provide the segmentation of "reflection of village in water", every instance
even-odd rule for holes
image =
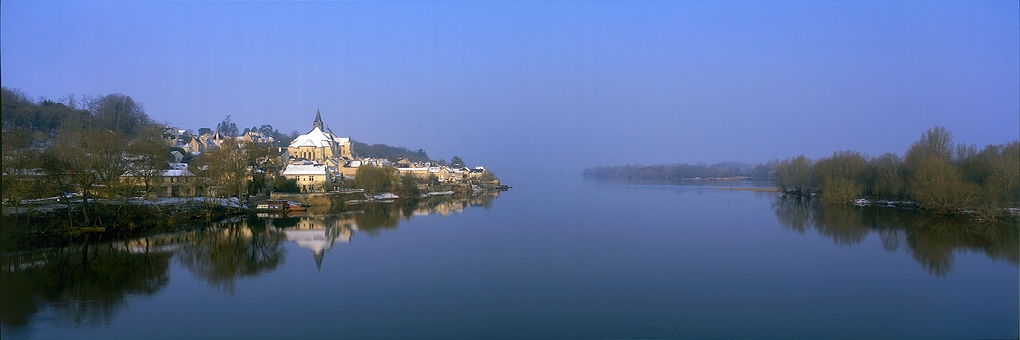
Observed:
[[[285,242],[293,242],[308,253],[294,255],[300,261],[304,259],[313,260],[321,270],[324,255],[336,245],[350,243],[357,234],[373,235],[383,230],[396,228],[401,219],[407,220],[417,216],[435,215],[448,216],[460,213],[470,207],[489,208],[500,192],[489,192],[466,198],[438,197],[412,203],[369,203],[338,211],[318,208],[291,215],[249,215],[211,224],[186,232],[162,234],[133,239],[23,253],[4,255],[1,280],[3,289],[0,293],[0,321],[6,332],[18,333],[18,327],[27,325],[32,316],[42,312],[52,313],[69,323],[98,325],[109,322],[129,296],[153,296],[169,283],[171,262],[174,258],[195,277],[228,294],[233,295],[236,280],[273,271],[285,261]]]
[[[499,190],[460,199],[448,198],[434,198],[409,204],[399,202],[355,205],[352,210],[342,211],[330,211],[321,207],[313,207],[309,210],[295,213],[261,213],[256,215],[263,224],[264,228],[282,232],[287,240],[311,251],[317,267],[321,269],[324,254],[339,243],[350,243],[353,236],[360,232],[373,234],[387,228],[396,228],[401,219],[409,219],[416,216],[440,215],[445,217],[463,212],[468,207],[473,206],[490,207],[493,199],[498,196]]]

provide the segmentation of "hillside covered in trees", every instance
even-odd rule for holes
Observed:
[[[406,158],[413,162],[425,162],[430,160],[427,154],[422,148],[415,151],[410,150],[405,147],[396,147],[383,144],[368,144],[352,140],[352,153],[358,157],[375,158],[381,158],[395,160],[402,158]]]
[[[2,186],[4,204],[12,203],[17,207],[23,199],[60,196],[65,198],[72,192],[84,198],[81,202],[82,224],[88,225],[95,211],[91,199],[97,197],[120,197],[145,196],[156,188],[159,176],[169,165],[171,148],[162,141],[162,126],[154,122],[145,114],[141,104],[122,94],[83,97],[77,100],[70,96],[59,102],[42,99],[34,101],[18,91],[2,88],[2,113],[3,177]],[[125,175],[131,176],[136,180],[127,182],[120,179]]]

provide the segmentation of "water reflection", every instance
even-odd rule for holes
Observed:
[[[251,215],[211,224],[186,232],[164,234],[97,244],[3,255],[0,297],[0,320],[5,334],[22,335],[30,330],[33,317],[40,313],[52,313],[61,326],[94,326],[110,323],[131,296],[152,296],[168,285],[169,269],[173,258],[194,277],[231,296],[239,279],[252,278],[274,271],[284,263],[288,241],[309,250],[317,266],[321,269],[324,255],[337,244],[350,243],[357,232],[371,236],[384,230],[396,228],[402,219],[435,214],[446,216],[459,213],[472,206],[489,208],[499,192],[493,192],[465,198],[438,197],[413,203],[375,203],[358,205],[344,211],[312,210],[296,215]]]
[[[943,276],[951,272],[955,251],[983,253],[995,261],[1006,261],[1015,265],[1020,264],[1020,228],[1016,221],[1003,222],[992,224],[975,222],[968,217],[945,216],[910,210],[879,207],[836,207],[819,205],[815,201],[779,196],[773,202],[772,207],[781,227],[802,234],[811,229],[842,246],[852,246],[861,242],[869,233],[874,232],[880,237],[883,247],[890,252],[905,248],[926,270],[937,276]]]
[[[301,247],[311,251],[317,268],[321,269],[324,256],[338,243],[350,243],[356,233],[362,233],[368,236],[376,235],[384,230],[395,229],[402,220],[408,220],[417,216],[437,215],[446,216],[460,213],[469,207],[480,207],[488,209],[500,192],[491,192],[464,198],[439,197],[415,202],[378,203],[358,205],[345,210],[324,213],[306,212],[292,215],[266,214],[261,217],[261,223],[266,228],[276,230],[286,235],[286,239],[295,243]]]
[[[264,228],[273,230],[284,235],[287,240],[295,243],[301,247],[311,250],[317,267],[321,269],[322,261],[325,254],[337,243],[349,243],[357,227],[351,213],[331,214],[314,214],[305,213],[298,215],[288,216],[272,215],[265,217],[260,221]],[[360,214],[365,212],[356,212]]]
[[[178,261],[184,265],[192,275],[202,279],[212,286],[232,295],[238,278],[254,277],[277,268],[284,261],[284,248],[282,247],[285,237],[275,230],[263,227],[257,224],[252,225],[242,220],[230,221],[192,232],[188,242],[184,243],[176,253]]]
[[[134,295],[151,296],[166,286],[169,281],[168,271],[171,255],[167,253],[135,252],[114,243],[71,247],[53,251],[5,256],[0,297],[0,320],[6,326],[22,326],[28,323],[32,315],[44,310],[50,310],[60,318],[75,324],[94,325],[108,323],[123,305],[126,296]]]

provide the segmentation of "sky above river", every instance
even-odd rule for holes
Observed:
[[[283,132],[310,130],[317,109],[334,133],[360,141],[425,149],[433,159],[460,156],[470,165],[484,165],[496,172],[565,172],[598,165],[716,162],[725,161],[761,162],[803,154],[814,159],[848,148],[874,157],[890,151],[901,154],[927,129],[939,124],[949,129],[957,141],[980,146],[1004,143],[1020,136],[1020,4],[1016,1],[647,1],[461,2],[30,2],[0,1],[1,84],[36,99],[123,93],[142,103],[150,118],[186,129],[213,128],[229,114],[240,128],[269,124]]]

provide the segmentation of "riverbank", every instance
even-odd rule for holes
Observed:
[[[407,193],[387,192],[370,193],[364,189],[350,188],[327,192],[303,193],[290,193],[274,192],[266,196],[253,196],[249,198],[249,209],[267,200],[284,200],[301,204],[318,210],[324,209],[337,209],[352,205],[378,201],[383,202],[389,202],[401,200],[418,200],[438,196],[449,196],[457,198],[467,198],[484,193],[508,191],[511,187],[496,182],[471,184],[463,183],[419,186],[417,192],[409,197]]]
[[[769,187],[731,187],[727,188],[715,188],[716,190],[739,191],[765,192],[781,192],[779,188]]]
[[[70,244],[139,236],[145,234],[191,228],[206,221],[219,220],[229,216],[248,212],[235,200],[190,198],[186,199],[140,200],[101,200],[90,202],[86,211],[79,202],[68,204],[56,202],[48,202],[20,207],[17,211],[5,207],[0,228],[0,251],[7,252],[49,247],[65,246]]]

